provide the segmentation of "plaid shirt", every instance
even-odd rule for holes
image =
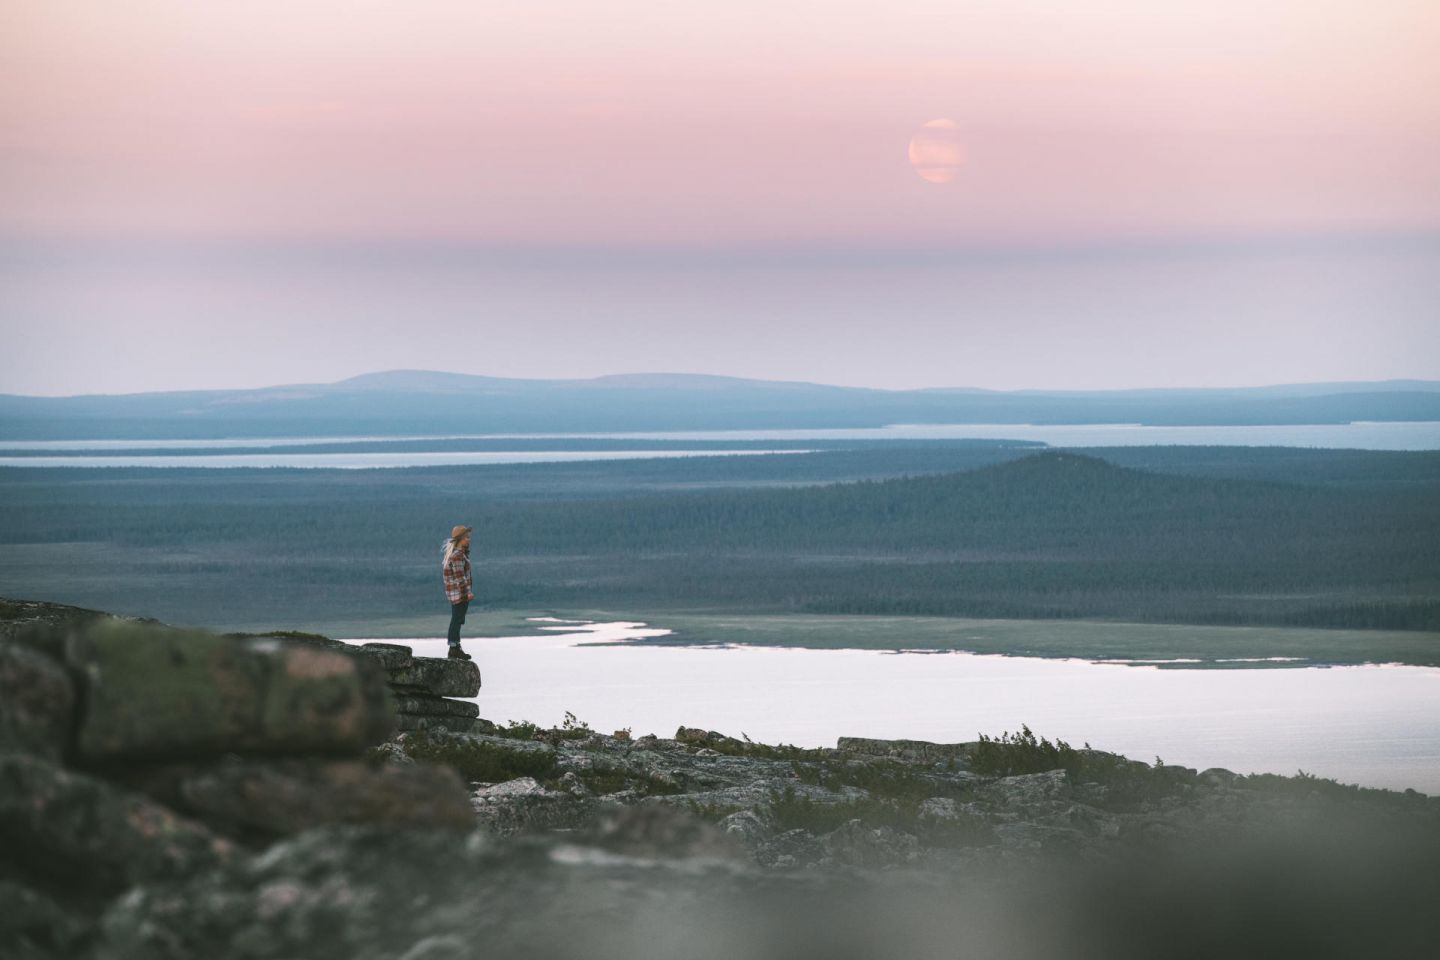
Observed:
[[[466,551],[458,549],[451,552],[450,559],[443,564],[443,576],[445,592],[450,603],[456,604],[468,599],[472,592],[472,578],[470,561]]]

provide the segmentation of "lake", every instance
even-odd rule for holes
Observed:
[[[356,469],[492,464],[538,463],[738,455],[757,455],[774,453],[801,454],[805,450],[665,450],[548,451],[356,452],[351,453],[221,454],[186,455],[181,453],[160,455],[40,456],[0,456],[0,467],[51,467],[274,468],[278,467],[299,468]]]
[[[481,715],[497,723],[520,719],[557,726],[567,710],[606,734],[628,726],[636,734],[672,736],[679,725],[711,729],[764,742],[833,747],[839,735],[958,742],[1030,726],[1037,734],[1153,762],[1155,758],[1200,769],[1217,766],[1241,773],[1310,773],[1348,783],[1440,794],[1440,669],[1402,666],[1211,670],[1162,669],[1081,661],[964,654],[732,647],[675,647],[625,644],[627,640],[668,635],[668,630],[643,624],[551,621],[544,636],[467,638],[464,645],[482,668]],[[445,640],[397,640],[422,656],[444,656]]]
[[[1037,441],[1058,447],[1093,447],[1168,445],[1273,446],[1383,450],[1440,450],[1440,422],[1419,422],[1359,422],[1343,424],[1218,426],[1148,426],[1135,424],[1038,425],[1024,424],[918,424],[870,428],[574,434],[512,434],[452,436],[275,438],[265,439],[0,441],[0,466],[57,467],[238,467],[361,468],[552,462],[809,452],[803,449],[806,440],[959,440],[968,439]],[[683,442],[774,442],[777,449],[439,451],[266,452],[267,447],[331,444],[507,440],[634,440]]]

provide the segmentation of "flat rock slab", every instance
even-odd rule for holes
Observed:
[[[461,716],[450,716],[420,715],[401,713],[396,716],[396,729],[401,732],[422,731],[443,729],[453,733],[467,733],[474,729],[478,729],[477,724],[481,721]]]
[[[953,761],[962,765],[978,746],[978,742],[942,743],[914,740],[886,740],[856,737],[840,737],[837,742],[837,749],[843,752],[869,756],[889,758],[910,762],[935,763]]]
[[[248,840],[270,840],[327,824],[370,824],[469,831],[475,826],[466,783],[449,767],[426,763],[374,766],[360,761],[254,760],[234,759],[203,766],[161,766],[134,773],[131,780],[167,803],[223,833]]]
[[[398,695],[395,697],[397,709],[401,714],[432,716],[446,716],[474,718],[479,716],[479,705],[472,701],[448,699],[434,696]]]
[[[403,645],[379,642],[370,642],[359,645],[357,649],[360,654],[372,657],[379,661],[387,670],[401,669],[409,666],[414,658],[412,648]]]
[[[137,883],[176,878],[223,863],[235,855],[232,844],[144,796],[30,756],[0,753],[0,848],[7,864],[25,876],[80,889],[115,892]]]
[[[69,675],[59,663],[31,647],[9,640],[0,639],[0,751],[19,751],[57,760],[65,753],[73,722],[75,691]]]
[[[481,688],[481,672],[473,661],[455,660],[439,658],[415,657],[409,666],[389,671],[390,682],[397,685],[420,688],[435,696],[465,698],[477,696]]]
[[[76,740],[78,757],[91,762],[119,759],[212,756],[221,753],[355,755],[387,738],[394,729],[394,705],[379,664],[313,645],[263,639],[238,639],[138,624],[110,623],[70,637],[66,649],[68,662],[81,675],[81,721]]]

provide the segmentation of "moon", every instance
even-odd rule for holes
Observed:
[[[953,121],[942,117],[925,122],[910,140],[908,151],[909,160],[916,173],[923,179],[932,183],[943,184],[953,180],[965,158],[965,152],[959,140],[958,125]]]

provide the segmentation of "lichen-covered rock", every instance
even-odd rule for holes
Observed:
[[[479,705],[472,701],[449,699],[437,696],[411,695],[396,695],[396,705],[399,713],[420,716],[445,716],[471,718],[479,717]]]
[[[0,754],[0,848],[8,865],[25,876],[81,889],[116,891],[139,882],[180,877],[225,861],[234,855],[233,845],[149,798],[23,754]]]
[[[65,909],[52,898],[39,891],[0,876],[0,941],[0,956],[10,960],[49,960],[80,955],[82,941],[89,935],[92,924],[88,918]]]
[[[849,821],[820,839],[820,844],[826,856],[831,862],[847,866],[875,869],[891,867],[912,862],[918,858],[920,847],[918,838],[910,834],[897,831],[887,825],[876,827],[868,826],[858,819]]]
[[[991,802],[1015,809],[1043,807],[1052,804],[1067,803],[1071,790],[1069,778],[1066,770],[1059,769],[1046,772],[1005,777],[987,784],[982,793]]]
[[[374,766],[356,761],[248,760],[233,758],[212,765],[152,767],[132,777],[163,801],[226,834],[249,840],[270,840],[327,824],[384,824],[392,826],[449,829],[469,832],[475,825],[466,785],[451,768],[425,763]]]
[[[503,783],[479,786],[470,797],[475,819],[482,829],[494,836],[508,836],[524,831],[576,828],[593,820],[600,806],[593,798],[567,790],[548,790],[532,777],[520,777]]]
[[[409,666],[413,659],[413,648],[404,645],[379,642],[369,642],[361,644],[355,649],[362,655],[373,657],[384,667],[388,670],[402,669]]]
[[[741,843],[721,829],[674,807],[661,805],[622,806],[609,812],[586,831],[582,839],[590,845],[631,856],[655,858],[691,858],[729,860],[748,859]]]
[[[396,730],[402,732],[441,730],[456,733],[467,733],[477,729],[475,720],[464,716],[444,715],[419,715],[407,713],[401,713],[396,715]]]
[[[979,743],[973,742],[943,744],[916,740],[887,740],[857,737],[840,737],[837,742],[837,749],[843,752],[869,756],[891,758],[913,763],[935,764],[940,763],[962,767]]]
[[[353,755],[387,738],[393,730],[394,707],[380,665],[314,645],[262,639],[245,640],[139,624],[103,623],[67,641],[67,660],[82,678],[83,716],[77,736],[77,756],[91,762],[132,758],[206,756],[220,753]]]
[[[477,696],[481,688],[481,675],[478,667],[473,661],[455,660],[440,658],[414,657],[409,665],[388,671],[390,682],[397,687],[411,687],[436,696],[469,698]]]
[[[0,751],[20,751],[58,760],[65,751],[73,724],[75,693],[71,678],[59,663],[35,649],[8,639],[0,639]]]
[[[121,617],[100,611],[49,602],[0,598],[0,637],[25,636],[27,641],[46,646],[53,652],[59,652],[60,643],[67,630],[81,627],[101,621],[122,620],[133,622],[155,622]]]
[[[750,848],[755,848],[774,833],[766,820],[752,810],[740,810],[726,816],[718,822],[717,827],[725,834],[743,843]]]
[[[779,959],[796,956],[795,937],[771,941],[751,931],[751,921],[766,931],[794,925],[799,917],[783,894],[802,887],[803,878],[768,877],[742,860],[710,856],[705,825],[674,826],[671,818],[647,814],[642,821],[559,836],[492,841],[478,835],[457,843],[454,834],[369,828],[325,828],[300,835],[247,862],[180,884],[148,885],[118,900],[105,916],[94,960],[192,960],[197,957],[255,960],[304,957],[308,960],[436,960],[458,956],[521,960],[630,960],[638,956],[675,960]],[[802,937],[802,946],[819,945],[814,937]]]
[[[808,830],[801,828],[792,828],[762,842],[755,851],[755,861],[766,867],[782,871],[811,866],[824,857],[824,851],[818,839]]]

